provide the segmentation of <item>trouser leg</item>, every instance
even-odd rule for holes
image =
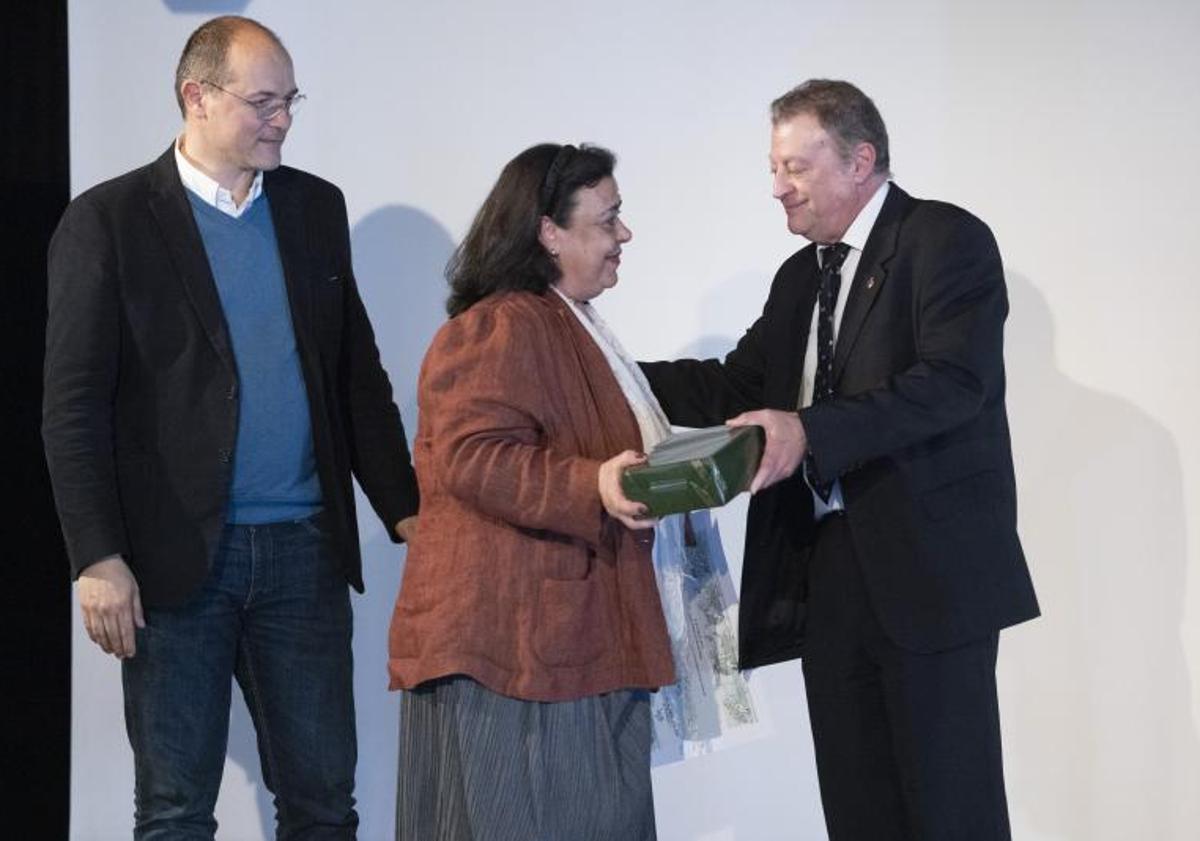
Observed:
[[[144,841],[172,839],[213,839],[216,828],[214,812],[226,755],[230,705],[231,681],[235,660],[239,620],[237,591],[244,578],[246,557],[228,531],[203,589],[185,607],[170,610],[146,609],[146,627],[136,631],[137,654],[122,664],[126,728],[134,756],[135,776],[135,838]]]
[[[348,588],[326,535],[314,519],[254,527],[255,574],[237,654],[236,673],[256,730],[265,784],[275,797],[278,839],[354,839],[358,822],[353,795],[357,754],[352,678],[352,619]]]
[[[883,632],[872,609],[845,520],[837,516],[820,524],[811,563],[804,671],[823,806],[831,841],[1007,841],[1009,833],[1000,750],[999,718],[995,684],[996,634],[948,651],[919,655],[896,646]]]

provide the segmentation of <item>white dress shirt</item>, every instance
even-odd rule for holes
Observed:
[[[238,218],[249,209],[255,200],[262,192],[263,172],[258,170],[253,180],[245,201],[239,206],[235,201],[231,192],[198,168],[181,151],[182,135],[177,140],[174,147],[175,159],[181,180],[185,187],[207,204],[234,218]]]
[[[849,250],[841,268],[841,281],[835,308],[833,333],[835,349],[846,302],[867,240],[882,207],[891,183],[886,181],[875,193],[855,218],[840,241],[849,246]],[[817,341],[819,306],[814,304],[805,352],[800,399],[800,408],[809,407],[812,403],[817,362]],[[815,517],[819,520],[831,511],[840,511],[845,509],[840,482],[835,480],[827,502],[813,491]]]

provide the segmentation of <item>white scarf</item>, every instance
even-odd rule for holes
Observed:
[[[736,668],[736,597],[722,554],[719,537],[706,511],[662,517],[655,527],[653,560],[678,681],[651,696],[655,729],[654,764],[710,752],[725,732],[757,720],[748,684]],[[632,359],[592,305],[572,300],[553,286],[603,353],[638,424],[644,450],[648,451],[671,433],[670,424],[639,365]],[[696,544],[690,558],[686,530],[689,516]]]

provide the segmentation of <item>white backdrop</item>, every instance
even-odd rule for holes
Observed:
[[[170,82],[186,34],[212,13],[235,11],[276,28],[294,57],[299,85],[310,96],[289,137],[284,160],[338,182],[348,196],[357,271],[407,425],[415,427],[414,384],[420,357],[442,314],[441,266],[505,161],[535,141],[595,141],[616,150],[626,217],[635,234],[623,260],[622,281],[598,305],[632,352],[645,359],[727,350],[759,311],[776,265],[802,243],[788,234],[767,177],[768,101],[811,75],[849,78],[873,96],[890,128],[896,181],[912,193],[961,203],[992,224],[1006,261],[1012,306],[1007,347],[1022,534],[1046,616],[1003,634],[999,667],[1013,833],[1020,841],[1182,841],[1200,835],[1200,552],[1200,330],[1197,139],[1200,134],[1200,5],[1188,0],[1047,2],[722,0],[614,0],[586,5],[544,0],[326,3],[277,0],[74,0],[69,4],[73,192],[151,160],[180,127]],[[765,723],[748,743],[654,771],[659,832],[662,841],[762,841],[824,838],[799,668],[790,663],[753,674]],[[367,596],[355,599],[362,839],[391,839],[398,700],[385,691],[385,634],[403,557],[364,514]],[[72,838],[129,838],[133,763],[123,730],[118,665],[88,642],[75,620]],[[272,838],[273,809],[260,781],[252,729],[238,698],[218,816],[224,839]],[[740,566],[744,504],[719,515],[734,575]]]

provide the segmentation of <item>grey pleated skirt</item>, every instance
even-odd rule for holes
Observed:
[[[551,703],[526,701],[500,696],[467,677],[455,676],[434,681],[402,694],[399,770],[396,825],[396,841],[652,841],[656,838],[650,770],[651,731],[649,697],[646,691],[618,691],[574,701]]]

